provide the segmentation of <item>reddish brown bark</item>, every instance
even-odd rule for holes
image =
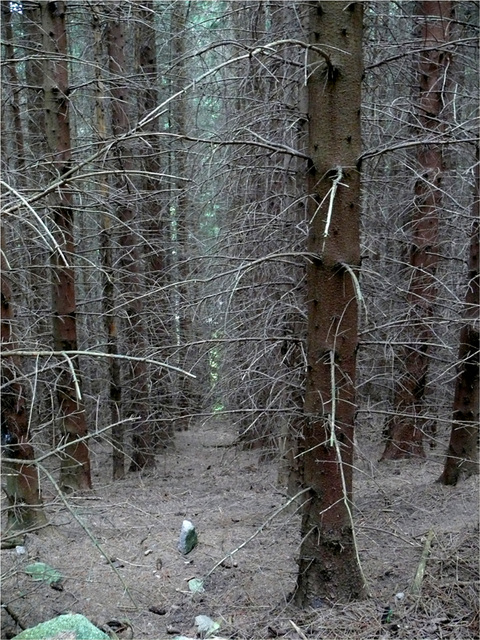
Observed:
[[[14,181],[19,185],[25,183],[25,176],[24,171],[25,161],[24,140],[22,122],[20,111],[19,97],[19,93],[16,89],[19,85],[16,68],[16,64],[12,61],[15,59],[13,43],[13,34],[11,22],[11,14],[10,7],[2,2],[1,8],[2,26],[5,37],[5,42],[6,58],[11,61],[6,66],[6,73],[9,81],[14,90],[9,101],[11,112],[11,123],[14,133],[14,152],[10,166],[15,168]],[[2,135],[6,135],[5,122],[6,118],[2,118]]]
[[[20,536],[23,531],[40,526],[46,523],[39,486],[38,470],[34,464],[35,455],[30,440],[28,403],[23,386],[18,379],[22,374],[20,359],[14,355],[5,356],[0,360],[1,374],[1,434],[2,454],[5,459],[2,466],[8,503],[6,532],[5,540],[7,545],[18,543],[15,533]],[[5,231],[1,228],[1,263],[0,267],[1,287],[1,351],[14,351],[17,347],[13,329],[14,317],[9,267],[6,255],[6,246]],[[12,94],[11,107],[11,117],[2,122],[2,132],[9,122],[13,125],[14,135],[13,148],[14,164],[17,171],[12,178],[17,188],[25,187],[25,150],[20,109],[17,90]],[[2,3],[2,26],[4,33],[7,59],[14,61],[13,33],[10,7]],[[9,79],[13,87],[19,86],[15,63],[9,63],[6,68]]]
[[[148,133],[158,133],[160,126],[157,118],[146,124],[142,130],[147,132],[149,144],[142,160],[143,168],[150,174],[143,179],[144,204],[142,208],[142,219],[148,235],[148,244],[144,252],[144,258],[146,265],[146,285],[160,292],[152,300],[148,300],[148,313],[152,313],[158,318],[162,318],[162,323],[157,325],[154,342],[156,349],[168,348],[172,343],[173,330],[167,295],[161,291],[168,283],[167,269],[169,265],[171,249],[170,204],[167,194],[158,194],[160,183],[155,176],[162,173],[162,153],[161,144],[158,137]],[[155,108],[160,101],[158,88],[157,55],[155,21],[155,6],[153,0],[147,0],[138,6],[137,39],[137,62],[142,88],[138,95],[138,105],[139,117],[143,118]],[[154,445],[156,451],[168,447],[173,441],[173,422],[165,420],[165,408],[173,403],[167,392],[167,376],[165,370],[156,371],[155,395],[150,398],[151,415],[154,432]]]
[[[29,49],[26,50],[25,71],[28,100],[28,116],[26,120],[27,143],[26,152],[29,156],[30,161],[43,157],[46,152],[44,129],[45,124],[44,117],[44,100],[42,88],[43,68],[43,59],[28,54]],[[25,2],[22,6],[21,21],[22,19],[23,42],[27,48],[37,47],[41,49],[43,40],[40,7],[38,3]],[[29,172],[28,178],[31,183],[32,187],[38,188],[43,174],[42,163],[38,163],[34,172]]]
[[[34,451],[30,442],[28,405],[23,386],[17,379],[22,375],[19,359],[13,355],[5,356],[1,360],[1,420],[2,456],[11,460],[4,461],[2,471],[6,479],[5,490],[9,504],[6,535],[23,531],[43,525],[46,521],[39,486],[38,471],[34,463]],[[17,347],[12,330],[14,319],[12,306],[8,264],[5,255],[5,235],[2,229],[1,234],[1,345],[2,351],[12,351]]]
[[[360,218],[360,174],[356,164],[361,150],[360,112],[362,67],[362,3],[342,2],[313,2],[310,11],[311,44],[320,48],[326,42],[328,59],[311,53],[308,87],[309,113],[309,150],[311,161],[309,176],[309,222],[308,249],[311,255],[307,268],[307,299],[308,311],[306,391],[304,404],[305,422],[299,445],[300,462],[303,485],[310,488],[303,514],[299,569],[295,601],[300,606],[318,605],[322,599],[346,601],[364,596],[364,586],[355,551],[353,529],[349,508],[352,502],[353,439],[354,435],[356,355],[358,340],[355,278],[360,262],[359,226]]]
[[[430,346],[435,337],[431,323],[433,308],[437,295],[436,272],[438,261],[438,233],[442,202],[442,178],[444,170],[442,147],[433,143],[427,143],[420,146],[417,154],[418,176],[415,185],[414,202],[411,225],[411,246],[409,263],[411,272],[407,303],[409,307],[408,321],[410,337],[398,360],[403,371],[394,393],[393,414],[387,425],[387,441],[382,459],[398,459],[425,455],[423,447],[423,429],[426,421],[421,415],[427,386]],[[451,2],[426,0],[419,3],[422,22],[422,50],[419,61],[419,98],[417,119],[419,136],[433,138],[443,131],[442,113],[444,106],[445,80],[449,62],[449,53],[435,46],[448,42],[451,22]]]
[[[23,175],[26,187],[32,191],[43,189],[47,181],[48,167],[40,159],[46,157],[47,151],[45,129],[44,96],[42,88],[44,64],[42,56],[30,55],[33,51],[42,49],[43,40],[40,7],[38,3],[22,2],[21,27],[17,32],[17,36],[20,40],[20,48],[25,58],[25,76],[26,86],[21,92],[24,102],[29,107],[22,112],[25,140],[25,154],[27,169]],[[24,231],[28,239],[30,269],[26,270],[29,280],[29,307],[36,312],[35,326],[30,329],[38,339],[43,344],[45,337],[51,333],[51,299],[45,295],[44,283],[49,281],[50,275],[49,265],[50,254],[47,243],[38,242],[38,235],[34,228],[27,226]],[[36,424],[43,422],[50,413],[51,395],[46,385],[41,387],[36,394],[32,418]]]
[[[145,353],[146,346],[142,318],[140,254],[139,240],[134,231],[136,220],[136,212],[130,204],[130,188],[128,172],[133,166],[131,153],[126,142],[118,142],[115,148],[118,166],[121,170],[113,185],[112,198],[116,203],[116,213],[121,224],[120,247],[121,245],[122,287],[126,301],[125,309],[127,317],[126,328],[126,339],[129,350],[133,355],[137,356]],[[109,70],[112,75],[111,104],[112,132],[115,137],[120,137],[129,130],[129,122],[127,113],[126,90],[124,78],[125,72],[125,56],[124,51],[125,37],[122,18],[122,2],[117,2],[106,5],[109,15],[107,26],[107,47],[109,59]],[[130,412],[137,418],[132,436],[132,452],[130,470],[134,471],[154,466],[153,434],[148,419],[148,375],[147,366],[144,361],[132,361],[129,368],[131,395]]]
[[[71,157],[71,140],[69,118],[69,92],[65,14],[65,2],[40,2],[41,10],[45,59],[44,82],[44,99],[47,146],[50,156],[51,178],[56,179],[70,169]],[[76,303],[75,291],[74,262],[75,251],[73,194],[68,186],[60,184],[50,201],[57,249],[52,256],[53,332],[54,350],[59,351],[77,351]],[[78,393],[81,387],[78,357],[73,356],[70,360],[71,366],[63,363],[57,380],[56,389],[61,421],[62,436],[61,443],[63,447],[61,455],[60,486],[64,491],[91,489],[91,476],[88,446],[85,440],[79,440],[87,435],[86,417],[82,399]]]
[[[477,158],[475,173],[474,203],[472,209],[472,230],[469,254],[468,286],[465,301],[465,324],[460,331],[459,364],[459,371],[456,381],[453,405],[452,428],[444,469],[439,481],[447,485],[455,485],[462,474],[466,476],[479,472],[478,461],[479,410],[480,405],[479,388],[480,356],[480,339],[478,325],[478,317],[480,297],[479,253],[480,187],[480,155],[477,147]]]
[[[115,274],[113,266],[113,241],[112,237],[113,229],[111,213],[106,209],[110,191],[107,175],[99,175],[97,179],[99,186],[99,195],[105,209],[101,214],[100,252],[103,280],[103,310],[104,326],[106,334],[106,350],[109,355],[114,356],[118,355],[118,319],[114,311],[115,303]],[[122,394],[120,362],[118,358],[113,357],[108,359],[109,379],[108,397],[111,423],[110,435],[112,446],[112,474],[113,480],[123,478],[125,474],[125,460],[124,437],[125,427],[121,419],[121,408]],[[107,129],[105,109],[105,85],[103,77],[103,68],[101,64],[104,52],[103,31],[104,24],[101,18],[103,11],[102,5],[93,6],[92,20],[92,28],[94,39],[95,65],[96,87],[95,114],[97,134],[100,140],[107,140]]]

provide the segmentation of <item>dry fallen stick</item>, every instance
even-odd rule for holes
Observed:
[[[430,554],[431,547],[431,543],[434,536],[432,528],[428,533],[423,550],[420,562],[419,564],[412,584],[411,593],[415,596],[420,594],[424,576],[426,565],[427,560]]]
[[[303,640],[307,640],[307,637],[295,623],[291,620],[289,620],[290,623],[296,632],[300,637]]]

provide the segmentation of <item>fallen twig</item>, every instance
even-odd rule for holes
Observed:
[[[412,595],[416,596],[420,594],[424,576],[426,565],[427,560],[430,554],[432,539],[433,541],[434,533],[432,528],[428,533],[424,546],[420,562],[417,569],[412,585],[411,591]]]

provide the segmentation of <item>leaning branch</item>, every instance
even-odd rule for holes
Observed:
[[[183,369],[154,359],[137,357],[119,354],[109,354],[104,352],[86,351],[76,350],[62,351],[44,350],[46,351],[32,350],[11,350],[0,352],[0,357],[8,357],[13,355],[22,356],[50,357],[53,356],[63,356],[68,362],[71,356],[84,356],[104,358],[118,359],[137,362],[146,362],[164,368],[175,371],[195,380],[195,375]]]
[[[472,138],[444,139],[434,137],[432,138],[425,138],[418,140],[414,140],[387,146],[380,148],[368,150],[359,156],[358,161],[359,162],[388,153],[424,145],[448,145],[464,143],[477,144],[479,141],[479,137],[477,136]]]
[[[431,47],[426,47],[411,49],[390,57],[379,60],[369,65],[365,66],[364,71],[366,72],[397,60],[414,55],[423,54],[429,51],[440,51],[444,50],[451,51],[453,46],[471,44],[477,46],[478,42],[478,38],[474,37],[449,41],[442,45],[438,43]]]
[[[202,73],[180,90],[176,92],[156,107],[140,120],[136,124],[132,129],[113,139],[100,143],[98,150],[71,168],[40,192],[32,195],[27,202],[31,204],[43,198],[73,180],[78,178],[79,171],[96,160],[101,156],[110,152],[112,148],[138,134],[145,127],[157,119],[166,112],[168,105],[211,76],[231,65],[258,55],[271,53],[276,47],[287,44],[296,45],[315,52],[324,58],[327,65],[331,66],[330,57],[326,51],[318,46],[310,45],[299,40],[279,40],[250,50],[246,53],[229,59]],[[3,214],[7,215],[16,212],[27,204],[23,198],[21,201],[3,208]]]

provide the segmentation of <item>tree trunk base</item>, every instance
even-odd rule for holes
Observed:
[[[70,494],[80,492],[89,491],[92,489],[92,485],[89,465],[85,466],[69,459],[63,458],[61,465],[59,487],[63,494]]]
[[[467,478],[472,475],[479,473],[478,449],[478,425],[473,425],[470,427],[462,427],[452,431],[451,441],[448,448],[444,469],[438,481],[445,485],[455,486],[461,477]]]
[[[426,458],[423,443],[423,432],[411,422],[401,421],[395,421],[389,426],[387,441],[384,452],[381,457],[381,461],[386,460],[395,460],[415,458]]]
[[[2,470],[7,478],[4,490],[7,496],[9,505],[7,515],[7,522],[4,537],[8,537],[18,533],[18,539],[23,539],[26,531],[47,525],[47,518],[43,510],[42,500],[38,487],[38,470],[32,465],[19,463],[13,464],[4,462]]]
[[[301,531],[308,532],[302,542],[300,550],[299,571],[293,601],[295,605],[301,608],[313,607],[318,608],[328,603],[347,602],[362,599],[368,595],[356,554],[354,533],[350,524],[336,528],[328,522],[321,496],[312,490],[309,501],[305,505]]]

